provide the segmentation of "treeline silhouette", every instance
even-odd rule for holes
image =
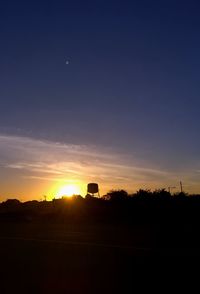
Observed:
[[[34,201],[21,202],[16,199],[9,199],[4,202],[0,203],[0,221],[23,221],[30,222],[34,221],[51,222],[63,222],[70,223],[79,222],[84,223],[127,224],[125,225],[144,224],[169,223],[174,224],[189,223],[200,224],[200,195],[189,195],[183,192],[172,195],[164,189],[157,190],[153,191],[141,189],[133,194],[129,194],[124,190],[113,190],[109,192],[101,198],[97,198],[90,195],[83,197],[79,195],[75,195],[70,198],[53,199],[52,201]]]

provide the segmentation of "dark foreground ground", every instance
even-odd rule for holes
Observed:
[[[185,224],[184,229],[179,227],[155,225],[132,225],[131,227],[115,225],[76,225],[29,223],[4,223],[0,223],[0,293],[128,293],[141,293],[145,288],[147,292],[156,292],[163,293],[163,291],[180,293],[180,288],[188,286],[191,293],[195,287],[195,292],[199,292],[199,277],[200,259],[199,233],[198,229]]]

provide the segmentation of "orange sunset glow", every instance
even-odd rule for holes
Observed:
[[[60,198],[64,196],[66,197],[70,197],[74,195],[79,195],[81,192],[80,187],[76,184],[67,184],[69,185],[64,185],[58,188],[57,192],[55,194],[55,198]]]

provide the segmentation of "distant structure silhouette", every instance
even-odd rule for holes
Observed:
[[[180,190],[182,194],[183,192],[183,188],[182,181],[180,181]]]
[[[94,196],[95,196],[95,194],[99,195],[97,196],[100,197],[98,184],[96,183],[89,183],[87,186],[87,194]]]

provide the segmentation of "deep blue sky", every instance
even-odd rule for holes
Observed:
[[[145,164],[168,171],[180,173],[199,172],[200,166],[200,120],[199,116],[200,102],[200,1],[139,1],[1,1],[0,12],[0,133],[12,136],[21,136],[79,145],[95,146],[117,150],[124,154],[133,156]],[[198,182],[199,178],[194,173],[191,185],[193,180]]]

